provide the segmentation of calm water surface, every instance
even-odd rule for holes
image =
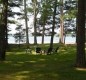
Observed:
[[[65,40],[65,43],[68,44],[72,44],[76,42],[76,37],[68,36],[67,36]],[[12,43],[12,44],[16,43],[15,40],[15,38],[11,36],[11,37],[8,38],[8,43]],[[45,36],[44,39],[44,43],[50,43],[50,41],[51,37],[49,36]],[[30,35],[29,40],[30,43],[34,43],[34,38],[35,37],[31,36]],[[59,37],[56,37],[55,35],[54,39],[54,43],[58,43],[59,41]],[[40,43],[41,43],[42,39],[42,37],[37,37],[37,42]],[[25,43],[24,41],[23,43]]]

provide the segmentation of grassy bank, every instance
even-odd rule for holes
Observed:
[[[74,67],[75,61],[76,50],[75,46],[71,46],[70,45],[66,46],[61,46],[58,51],[58,53],[50,55],[31,55],[27,54],[23,51],[19,52],[15,51],[11,52],[7,52],[6,61],[2,62],[0,62],[0,80],[86,80],[86,70],[79,70]]]

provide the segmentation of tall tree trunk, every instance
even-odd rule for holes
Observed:
[[[26,43],[28,46],[29,43],[29,39],[28,30],[28,26],[27,13],[26,4],[26,0],[24,0],[24,8],[25,16],[25,20],[26,32]]]
[[[4,0],[2,1],[3,7],[2,14],[2,18],[0,26],[0,60],[5,60],[5,55],[7,44],[7,10],[8,4],[8,0]]]
[[[43,27],[42,38],[42,44],[44,44],[44,39],[45,27],[45,21],[44,19]]]
[[[2,0],[5,1],[3,4],[5,8],[4,10],[4,14],[2,15],[6,18],[3,19],[5,24],[5,38],[6,44],[5,44],[7,47],[8,43],[8,31],[7,26],[8,28],[7,23],[8,11],[7,13],[8,9],[8,0]]]
[[[76,66],[79,67],[84,67],[85,65],[85,7],[86,3],[85,5],[85,0],[78,0],[78,13],[77,17],[78,15],[77,24],[77,40],[76,38],[77,42],[77,49],[76,62]]]
[[[5,57],[6,45],[5,32],[5,25],[4,24],[0,24],[0,60],[5,60]]]
[[[37,18],[36,20],[37,12],[37,0],[32,0],[33,4],[34,16],[34,24],[33,22],[34,26],[34,43],[36,46],[37,42],[37,34],[36,36],[37,32],[36,25]]]
[[[66,34],[64,32],[64,45],[66,41]]]
[[[34,10],[34,44],[37,44],[37,33],[36,22],[36,10]]]
[[[57,4],[57,0],[55,0],[54,5],[54,10],[53,17],[53,21],[52,32],[51,37],[50,48],[53,48],[53,44],[54,32],[55,26],[55,22],[56,10]]]
[[[60,17],[60,39],[59,43],[64,43],[64,34],[63,36],[64,31],[64,27],[63,24],[64,26],[63,21],[63,0],[59,1],[61,2],[60,11],[61,12]]]

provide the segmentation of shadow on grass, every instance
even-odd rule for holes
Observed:
[[[74,55],[75,51],[73,49],[72,53],[69,49],[67,50],[62,48],[60,52],[59,50],[59,53],[54,55],[31,55],[25,54],[21,53],[23,54],[17,54],[19,53],[12,54],[12,53],[7,55],[6,60],[7,61],[1,62],[0,63],[0,80],[86,80],[86,71],[81,71],[77,70],[74,68],[75,58],[75,53]]]

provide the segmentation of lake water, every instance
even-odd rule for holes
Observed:
[[[67,36],[65,40],[65,43],[68,44],[72,44],[76,43],[76,37],[68,36]],[[11,36],[11,37],[8,38],[8,43],[15,44],[13,43],[18,44],[16,43],[15,42],[15,38]],[[45,36],[44,39],[44,43],[50,43],[50,41],[51,37],[49,36]],[[35,37],[31,36],[29,37],[29,41],[31,44],[34,43],[34,38]],[[58,43],[59,41],[59,37],[56,37],[55,35],[54,39],[54,43]],[[40,44],[42,40],[42,39],[41,35],[40,37],[37,37],[37,43],[39,43]],[[25,43],[24,41],[23,43]]]

